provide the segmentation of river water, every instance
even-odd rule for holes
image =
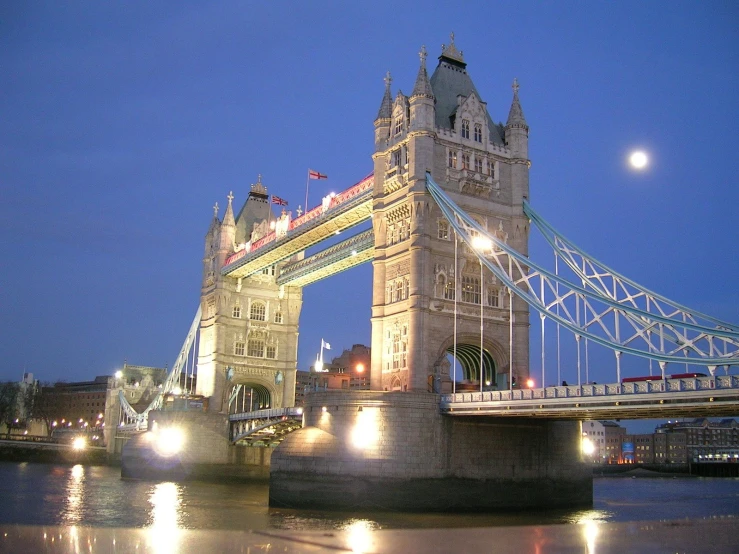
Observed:
[[[0,462],[0,524],[53,525],[142,528],[163,525],[185,529],[284,530],[312,530],[345,529],[360,522],[366,529],[404,529],[486,527],[567,523],[697,519],[727,517],[739,517],[739,478],[647,478],[599,477],[594,480],[594,506],[588,510],[564,510],[500,514],[412,514],[392,512],[351,513],[268,508],[268,486],[264,484],[161,483],[120,480],[120,468],[102,466],[71,466],[44,464]]]

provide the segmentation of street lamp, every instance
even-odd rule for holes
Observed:
[[[483,333],[484,329],[483,310],[483,286],[484,280],[482,258],[484,251],[492,249],[492,242],[486,237],[479,235],[475,235],[472,240],[472,246],[478,253],[478,259],[480,266],[480,286],[479,290],[480,312],[480,392],[483,392],[484,373],[483,358]]]

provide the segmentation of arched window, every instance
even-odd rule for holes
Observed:
[[[407,277],[406,276],[403,280],[404,294],[404,298],[407,299],[409,298],[409,278]]]
[[[470,169],[470,156],[467,154],[463,154],[462,157],[462,165],[463,169]]]
[[[251,304],[250,313],[250,319],[257,321],[265,321],[266,317],[266,307],[264,303],[259,302],[255,302]]]
[[[401,279],[398,279],[395,284],[395,297],[396,301],[399,301],[403,300],[403,284]]]
[[[489,287],[487,293],[487,300],[488,306],[495,307],[501,307],[501,289],[498,287]]]
[[[455,300],[455,289],[456,291],[455,282],[455,278],[449,278],[447,282],[444,294],[444,298],[448,300]]]
[[[452,150],[449,150],[448,157],[448,167],[457,169],[456,168],[457,164],[457,152]]]
[[[462,138],[470,139],[470,122],[467,120],[462,120],[461,134]]]
[[[481,158],[477,156],[475,158],[475,171],[479,173],[483,173],[483,163]]]
[[[438,298],[444,298],[445,294],[446,286],[446,279],[444,274],[440,273],[437,277],[435,291],[435,296]]]
[[[274,322],[279,324],[283,322],[283,316],[281,311],[275,311],[274,316]]]
[[[255,338],[248,340],[247,356],[260,358],[264,357],[265,349],[265,344],[264,340]]]
[[[480,304],[480,297],[481,293],[480,286],[480,281],[478,277],[468,276],[462,276],[462,301],[471,303]]]
[[[233,306],[232,315],[233,318],[240,318],[241,316],[241,308],[239,304],[237,304]]]
[[[474,127],[474,140],[477,142],[482,143],[482,125],[480,124],[475,124]]]

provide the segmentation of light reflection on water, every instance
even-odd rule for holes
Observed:
[[[78,463],[72,467],[68,474],[66,489],[66,501],[63,511],[63,524],[72,525],[82,523],[84,518],[83,501],[85,494],[85,467]]]
[[[268,484],[158,483],[120,480],[120,468],[100,466],[70,466],[0,462],[0,524],[67,525],[98,527],[126,527],[148,529],[157,551],[176,551],[183,529],[325,530],[347,530],[352,538],[351,547],[357,553],[371,550],[368,541],[372,530],[483,527],[558,524],[581,525],[585,537],[594,545],[600,523],[646,520],[668,520],[730,516],[739,517],[739,479],[633,479],[601,478],[594,480],[594,504],[591,509],[455,514],[376,512],[338,512],[268,508]]]
[[[180,541],[180,521],[182,516],[181,509],[181,485],[170,482],[153,484],[149,497],[151,505],[151,522],[149,526],[149,545],[154,552],[165,554],[179,551]]]

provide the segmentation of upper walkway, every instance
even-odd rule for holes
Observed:
[[[372,195],[375,177],[371,174],[343,192],[325,197],[322,204],[288,222],[286,229],[278,228],[251,244],[249,248],[239,251],[227,258],[220,273],[235,278],[247,277],[305,250],[345,230],[370,219],[372,212]]]

